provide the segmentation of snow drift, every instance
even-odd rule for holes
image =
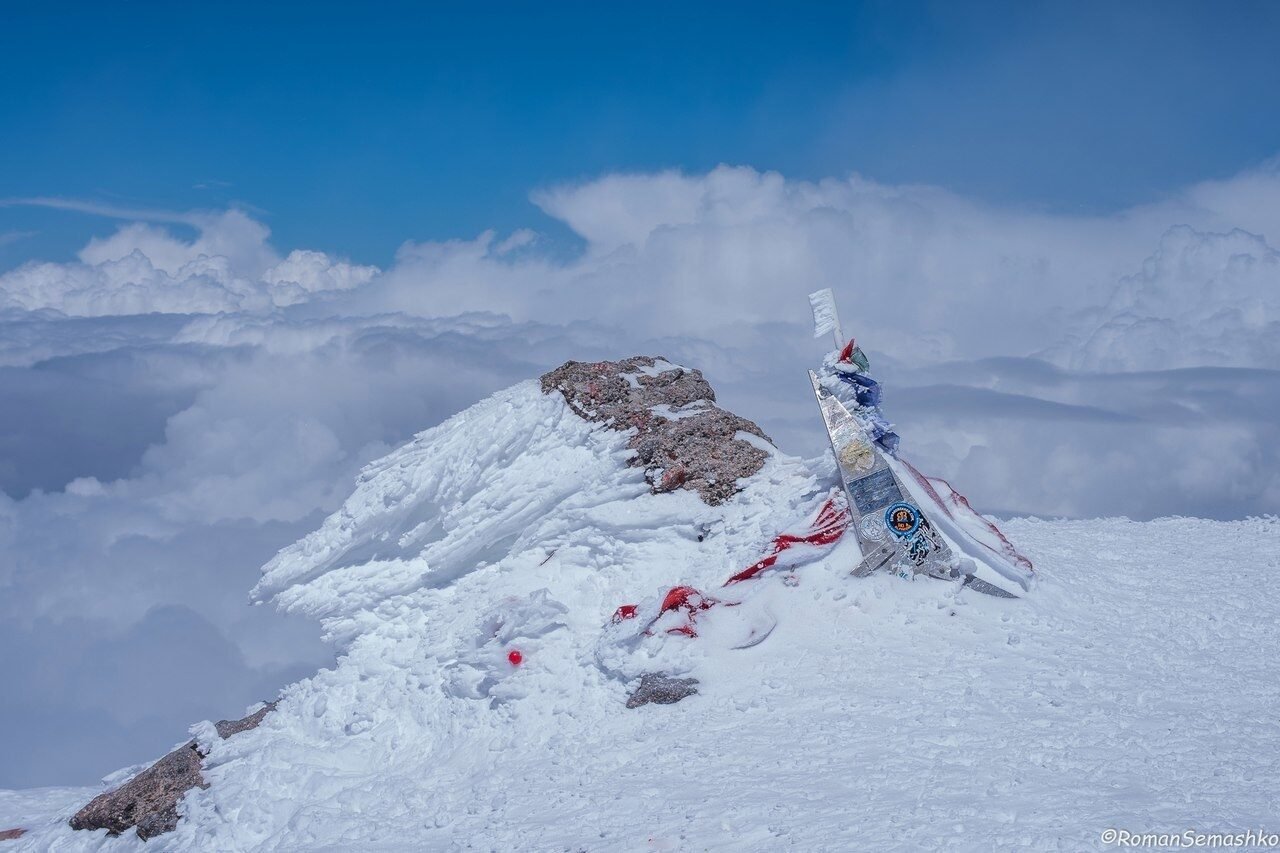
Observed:
[[[706,476],[674,482],[633,447],[640,426],[582,417],[565,399],[528,380],[477,404],[368,467],[342,509],[267,565],[253,598],[318,619],[341,654],[335,667],[288,687],[258,727],[223,738],[209,722],[192,727],[208,787],[189,790],[164,850],[703,849],[1082,848],[1106,827],[1255,828],[1280,813],[1273,786],[1280,736],[1271,716],[1280,692],[1264,648],[1275,648],[1279,526],[1274,519],[1235,523],[1017,522],[1010,531],[1045,571],[1036,595],[1016,602],[960,592],[954,585],[881,576],[849,578],[857,544],[816,545],[753,589],[750,608],[724,609],[696,637],[664,632],[632,646],[611,642],[606,625],[620,603],[664,596],[675,583],[710,590],[766,553],[779,532],[811,525],[838,487],[831,455],[806,461],[787,456],[748,429],[721,438],[756,450],[757,470],[704,500]],[[66,793],[50,792],[44,812],[17,816],[0,795],[0,816],[29,830],[5,850],[147,849],[136,836],[70,830]],[[645,675],[660,672],[698,684],[678,704],[628,703]],[[654,412],[668,422],[715,407],[706,397]],[[631,371],[637,383],[680,368],[651,358]],[[742,642],[744,627],[771,626],[764,642]],[[1204,547],[1229,538],[1233,552]]]

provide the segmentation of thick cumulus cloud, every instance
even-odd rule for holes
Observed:
[[[1157,203],[1106,217],[991,208],[930,187],[888,186],[859,178],[802,183],[748,169],[615,176],[534,193],[535,203],[580,235],[583,250],[567,260],[530,230],[457,241],[406,243],[387,270],[271,245],[266,227],[240,210],[132,220],[86,245],[72,263],[30,262],[0,275],[0,640],[13,653],[0,657],[0,728],[22,733],[20,750],[0,765],[0,786],[80,782],[169,748],[194,718],[228,716],[328,658],[314,628],[245,603],[259,566],[339,504],[362,465],[482,396],[564,361],[656,352],[705,370],[724,405],[758,421],[786,450],[809,455],[824,450],[804,372],[825,345],[810,338],[806,293],[824,285],[836,288],[847,328],[870,350],[909,456],[968,491],[978,506],[1009,513],[1239,516],[1280,510],[1280,372],[1276,372],[1278,178],[1270,166],[1226,181],[1197,185]]]
[[[1103,318],[1096,330],[1077,347],[1061,347],[1066,360],[1074,367],[1097,370],[1137,370],[1210,365],[1246,367],[1280,363],[1280,254],[1261,236],[1237,229],[1225,234],[1203,234],[1181,225],[1165,233],[1155,254],[1144,261],[1140,272],[1124,277],[1109,302],[1098,311]]]
[[[336,261],[317,251],[294,251],[282,260],[267,243],[270,230],[238,210],[220,214],[195,216],[189,222],[199,230],[195,240],[182,240],[161,227],[143,223],[129,223],[105,239],[93,239],[79,254],[79,264],[29,263],[0,277],[0,308],[53,309],[67,315],[87,317],[165,313],[260,312],[301,302],[318,295],[349,289],[368,282],[378,272],[377,268]]]
[[[1275,166],[1228,181],[1195,186],[1160,203],[1108,216],[1066,216],[980,205],[931,187],[888,186],[857,177],[813,183],[789,181],[776,174],[725,166],[699,177],[673,173],[607,177],[590,183],[535,193],[534,200],[549,214],[563,221],[586,241],[582,256],[564,264],[527,252],[508,252],[492,234],[469,241],[405,244],[392,270],[351,295],[355,308],[433,315],[461,310],[501,310],[517,318],[550,322],[584,318],[624,324],[648,335],[692,335],[730,342],[746,327],[773,320],[802,325],[807,321],[805,294],[820,287],[834,286],[855,326],[873,335],[868,342],[906,361],[1038,353],[1058,343],[1068,365],[1083,340],[1120,315],[1157,320],[1171,316],[1155,300],[1128,305],[1122,289],[1163,257],[1200,246],[1202,273],[1212,276],[1217,263],[1226,286],[1179,299],[1202,300],[1194,310],[1208,313],[1235,298],[1229,284],[1240,284],[1257,296],[1272,280],[1264,269],[1243,282],[1226,269],[1235,253],[1215,244],[1252,239],[1249,251],[1263,258],[1280,222],[1261,198],[1280,198]],[[1156,271],[1153,286],[1186,287],[1167,266]],[[1101,352],[1099,369],[1132,369],[1125,357],[1109,365]],[[1257,326],[1242,325],[1232,332],[1258,336]]]

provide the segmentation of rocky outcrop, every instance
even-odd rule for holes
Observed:
[[[633,709],[648,704],[674,704],[698,692],[695,686],[700,682],[693,678],[672,678],[663,673],[650,673],[642,676],[639,685],[626,701],[626,708]]]
[[[201,756],[196,741],[192,740],[167,755],[120,787],[97,797],[73,816],[70,821],[71,828],[79,830],[107,829],[110,835],[118,835],[136,826],[138,836],[144,840],[174,830],[178,820],[177,805],[186,792],[195,787],[207,787],[201,775]]]
[[[192,740],[170,753],[116,789],[101,794],[75,814],[69,821],[71,828],[78,830],[106,829],[109,835],[119,835],[135,827],[138,835],[144,841],[175,829],[179,818],[177,807],[183,796],[191,789],[208,787],[201,774],[203,756],[196,741]],[[235,721],[222,720],[215,724],[218,735],[223,739],[258,726],[277,703],[272,702],[250,715]]]
[[[4,830],[0,830],[0,841],[11,840],[16,840],[26,833],[26,829],[18,827]]]
[[[225,739],[245,731],[257,728],[268,713],[275,709],[277,702],[271,702],[265,704],[257,711],[241,719],[232,721],[224,720],[219,721],[214,725],[220,738]]]
[[[758,472],[767,457],[767,451],[741,437],[744,433],[771,443],[768,437],[755,423],[715,406],[715,393],[699,371],[676,366],[660,358],[637,356],[621,360],[589,363],[571,361],[540,377],[544,393],[559,391],[575,414],[618,430],[636,430],[628,446],[636,451],[631,464],[645,468],[645,475],[655,494],[680,488],[694,490],[709,505],[719,505],[738,491],[737,481]]]

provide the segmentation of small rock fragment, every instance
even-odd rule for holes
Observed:
[[[219,721],[214,725],[220,738],[226,739],[236,734],[258,727],[267,714],[275,709],[278,700],[266,704],[256,712],[238,720],[233,721],[223,720]]]
[[[639,686],[629,697],[626,704],[626,708],[636,708],[650,703],[659,704],[674,704],[689,696],[696,694],[698,680],[693,678],[672,678],[663,673],[649,673],[642,676]]]

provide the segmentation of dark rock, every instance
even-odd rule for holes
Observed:
[[[583,363],[571,361],[540,377],[543,392],[561,391],[569,407],[580,416],[618,430],[636,429],[629,445],[636,452],[631,464],[645,468],[645,476],[655,494],[681,488],[695,490],[708,505],[719,505],[738,491],[737,480],[758,472],[768,455],[765,451],[737,437],[740,431],[771,441],[755,423],[715,406],[715,393],[700,371],[676,368],[659,372],[653,369],[659,358],[637,356],[614,362]]]
[[[256,712],[238,720],[233,721],[221,720],[214,725],[220,738],[226,739],[236,734],[258,727],[267,714],[274,710],[278,700],[266,704]]]
[[[639,685],[626,702],[626,708],[636,708],[650,703],[659,704],[674,704],[689,696],[697,693],[698,680],[693,678],[672,678],[663,673],[650,673],[642,676]]]
[[[192,740],[167,755],[118,788],[98,796],[70,819],[72,829],[85,830],[107,829],[110,835],[118,835],[135,826],[139,837],[144,840],[174,829],[178,821],[177,804],[187,791],[195,787],[206,787],[201,774],[201,758],[196,741]]]
[[[26,833],[26,829],[18,827],[5,830],[0,830],[0,841],[9,840],[14,840],[19,838]]]
[[[177,805],[191,788],[208,788],[201,775],[202,757],[196,741],[192,740],[170,753],[116,789],[101,794],[75,814],[69,821],[71,828],[78,830],[108,829],[109,835],[115,836],[135,827],[138,835],[144,841],[175,829],[179,818]],[[222,720],[215,724],[218,735],[223,739],[258,726],[266,715],[276,707],[273,701],[249,716],[233,721]]]

